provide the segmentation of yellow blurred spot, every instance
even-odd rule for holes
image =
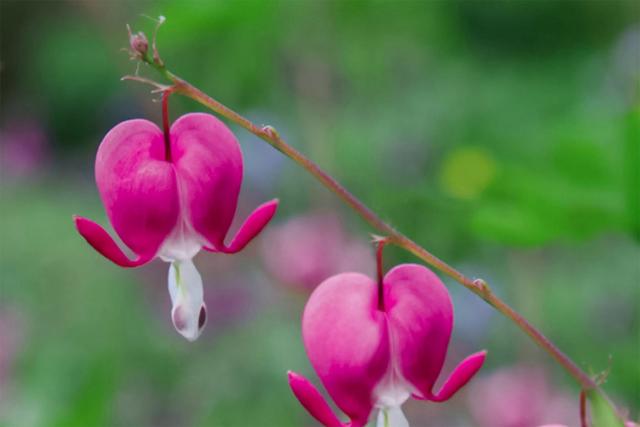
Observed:
[[[440,183],[444,192],[453,197],[466,200],[471,200],[477,198],[491,183],[495,177],[496,173],[496,164],[494,160],[488,152],[480,148],[474,147],[461,147],[450,152],[444,161],[440,175]]]

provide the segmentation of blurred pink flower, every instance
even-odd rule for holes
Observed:
[[[474,418],[481,427],[528,427],[549,424],[545,427],[577,424],[579,415],[577,401],[567,394],[553,390],[542,367],[535,366],[520,365],[501,369],[475,381],[471,386],[469,392],[469,405],[471,413]]]
[[[49,161],[50,157],[49,140],[42,124],[37,118],[27,116],[9,119],[4,127],[0,132],[0,168],[5,176],[15,178],[25,178],[38,172]]]
[[[307,292],[313,290],[320,282],[333,275],[343,271],[358,271],[368,274],[373,274],[375,270],[373,252],[366,244],[349,236],[346,232],[338,216],[328,212],[315,212],[292,218],[282,224],[270,228],[267,232],[262,247],[262,254],[268,271],[278,280],[287,285],[301,289]]]

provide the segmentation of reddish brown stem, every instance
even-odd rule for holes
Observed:
[[[384,221],[375,213],[320,167],[284,141],[276,131],[270,126],[259,127],[247,119],[163,68],[162,72],[174,83],[174,91],[198,102],[256,135],[293,160],[315,177],[326,187],[331,190],[376,230],[388,236],[387,240],[405,249],[431,266],[452,278],[479,296],[512,321],[529,336],[533,339],[536,344],[551,355],[580,385],[582,389],[588,390],[598,388],[597,384],[568,357],[537,329],[491,291],[490,287],[481,279],[470,279],[401,233]]]
[[[581,427],[589,427],[587,419],[586,398],[586,394],[584,390],[583,389],[580,393],[579,401],[580,405],[580,417]]]
[[[169,89],[162,91],[162,116],[163,128],[165,151],[165,161],[171,162],[172,158],[171,153],[170,128],[170,125],[168,109],[168,101],[169,97],[173,91],[170,87]]]
[[[384,276],[383,255],[383,251],[384,247],[387,242],[387,239],[380,239],[376,241],[376,256],[377,274],[378,296],[378,309],[384,312],[385,306],[384,301],[384,297],[383,280]]]

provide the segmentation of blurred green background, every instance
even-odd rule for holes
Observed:
[[[242,219],[258,203],[276,196],[282,201],[274,225],[239,256],[200,254],[195,261],[203,276],[210,320],[201,339],[190,345],[171,329],[165,264],[159,261],[135,270],[122,270],[99,256],[75,233],[70,216],[77,213],[108,225],[93,179],[93,159],[102,136],[119,121],[140,116],[159,122],[161,108],[147,86],[118,80],[137,69],[121,49],[127,46],[125,23],[151,34],[155,22],[141,15],[168,17],[157,38],[161,55],[171,70],[259,124],[273,124],[288,141],[327,169],[386,220],[470,276],[485,278],[504,299],[538,326],[584,369],[595,374],[610,369],[604,388],[637,419],[640,406],[640,18],[638,3],[614,1],[404,1],[400,2],[224,1],[0,1],[0,174],[0,427],[275,426],[316,426],[290,393],[284,372],[292,368],[317,382],[301,345],[299,318],[313,281],[345,269],[370,269],[373,259],[367,227],[306,173],[254,137],[233,126],[244,150],[246,166],[238,218]],[[577,389],[570,379],[516,328],[460,286],[448,280],[456,309],[456,325],[445,371],[471,351],[487,348],[488,364],[468,388],[446,404],[409,402],[405,410],[413,426],[531,427],[552,421],[578,426]],[[171,116],[204,109],[180,97],[171,98]],[[386,265],[416,260],[398,249],[387,250]],[[295,270],[305,259],[312,274]],[[143,65],[140,74],[160,78]]]

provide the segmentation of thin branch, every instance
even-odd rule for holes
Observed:
[[[585,390],[581,390],[579,398],[580,415],[580,419],[581,427],[589,427],[587,416],[586,394]]]
[[[143,77],[136,75],[126,75],[121,77],[121,81],[135,81],[150,85],[156,88],[152,93],[167,91],[172,87],[169,85],[163,85],[153,80]]]

